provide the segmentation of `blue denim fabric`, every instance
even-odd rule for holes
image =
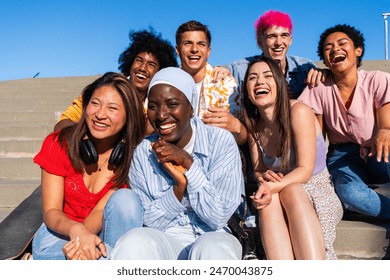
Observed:
[[[99,236],[106,243],[107,251],[110,252],[112,248],[120,237],[129,230],[133,228],[142,226],[143,210],[141,201],[138,195],[133,191],[129,189],[119,189],[112,194],[105,207],[103,215],[103,222],[102,229]],[[34,260],[66,260],[62,249],[63,245],[68,242],[69,238],[58,234],[47,228],[45,224],[43,224],[38,230],[32,242],[32,252]]]
[[[65,243],[68,242],[68,238],[64,236],[59,235],[53,231],[52,231],[43,223],[36,233],[32,243],[32,255],[34,260],[66,260],[64,253],[62,252],[62,248]]]
[[[100,235],[101,239],[112,247],[114,247],[118,239],[128,231],[133,228],[140,227],[142,226],[143,214],[143,208],[142,203],[138,195],[132,189],[119,189],[112,194],[105,207],[103,215],[103,226]]]
[[[312,68],[316,68],[315,64],[310,60],[302,57],[294,56],[287,55],[287,67],[286,80],[288,84],[293,98],[295,99],[299,97],[303,90],[306,86],[305,81],[307,77],[308,73]],[[242,92],[242,85],[249,63],[254,60],[260,56],[251,56],[235,61],[229,65],[227,67],[232,74],[234,78],[235,78],[239,88],[239,91]]]
[[[332,177],[336,192],[346,209],[375,217],[386,219],[390,219],[390,199],[376,192],[367,185],[369,184],[382,183],[386,183],[390,182],[390,164],[383,161],[377,162],[375,157],[369,157],[367,163],[360,157],[360,146],[356,144],[350,143],[351,144],[334,145],[330,145],[327,156],[328,169]]]

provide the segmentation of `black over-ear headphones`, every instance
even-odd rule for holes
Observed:
[[[93,143],[90,139],[84,139],[80,141],[80,145],[81,157],[83,161],[86,165],[92,165],[97,163],[98,161],[99,156]],[[108,161],[109,165],[119,166],[123,159],[124,155],[125,143],[121,140],[113,149],[111,153],[110,157]]]

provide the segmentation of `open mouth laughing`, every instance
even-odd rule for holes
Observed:
[[[156,127],[158,127],[159,134],[162,135],[167,135],[171,133],[177,126],[177,124],[175,123],[167,123],[165,124],[160,124]]]
[[[256,96],[261,95],[265,95],[269,93],[269,90],[267,89],[261,88],[257,88],[259,89],[255,89],[255,94]]]
[[[108,125],[97,121],[93,121],[93,123],[95,127],[104,129],[108,127]]]
[[[135,75],[138,79],[142,81],[147,79],[149,78],[145,75],[141,73],[136,73]]]
[[[341,54],[337,54],[339,55],[336,55],[331,58],[331,62],[334,64],[340,63],[341,62],[345,60],[346,56]]]

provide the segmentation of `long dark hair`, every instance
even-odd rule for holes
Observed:
[[[277,88],[277,94],[275,104],[275,109],[273,117],[273,121],[276,122],[281,138],[279,145],[279,149],[281,153],[282,162],[281,167],[282,170],[289,167],[289,153],[291,145],[291,134],[290,111],[290,93],[284,76],[278,64],[270,58],[263,56],[259,56],[249,64],[245,76],[242,89],[244,108],[245,108],[244,112],[245,122],[249,133],[255,138],[255,133],[263,133],[258,128],[257,124],[263,121],[260,113],[257,107],[253,104],[249,98],[247,89],[248,75],[253,65],[260,62],[268,64],[273,75]]]
[[[67,144],[67,153],[74,169],[79,172],[84,171],[85,165],[81,158],[80,151],[80,142],[89,132],[86,122],[86,108],[95,90],[103,86],[110,86],[116,90],[121,97],[125,106],[126,116],[126,123],[121,132],[121,139],[124,143],[124,155],[122,163],[118,167],[112,180],[117,187],[128,183],[128,172],[130,167],[131,161],[135,147],[142,141],[145,133],[145,118],[142,105],[137,96],[135,88],[131,85],[125,76],[121,74],[112,72],[108,72],[84,88],[82,93],[83,107],[82,115],[80,121],[72,126],[66,127],[60,131],[59,138],[61,145]]]

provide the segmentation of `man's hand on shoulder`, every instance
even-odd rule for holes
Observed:
[[[329,69],[325,69],[311,68],[305,81],[305,82],[310,88],[315,87],[317,87],[319,84],[324,82],[329,73]]]

